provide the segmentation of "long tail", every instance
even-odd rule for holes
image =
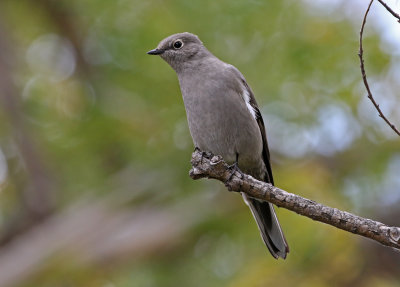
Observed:
[[[289,250],[289,248],[275,213],[274,207],[271,203],[258,201],[258,200],[250,198],[242,193],[242,195],[247,205],[249,206],[258,226],[262,238],[265,244],[274,258],[281,258],[285,259]]]

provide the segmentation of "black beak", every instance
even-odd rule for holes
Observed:
[[[152,55],[159,55],[163,53],[165,51],[161,49],[156,49],[158,48],[151,50],[147,52],[147,54]]]

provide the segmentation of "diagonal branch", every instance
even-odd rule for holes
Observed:
[[[244,174],[238,169],[233,170],[226,164],[220,156],[214,156],[210,153],[206,153],[196,150],[192,155],[190,176],[192,179],[209,178],[216,179],[224,183],[228,190],[238,192],[243,192],[252,197],[269,202],[315,220],[328,224],[343,230],[369,238],[387,246],[400,250],[400,227],[391,227],[379,222],[365,218],[334,208],[326,206],[316,202],[285,191],[265,182],[259,181],[248,175]]]
[[[378,0],[386,9],[389,13],[391,13],[394,17],[398,19],[399,24],[400,22],[400,15],[393,11],[386,3],[381,0]]]
[[[371,6],[373,2],[373,0],[371,0],[367,9],[364,16],[360,32],[359,45],[359,51],[358,55],[360,60],[360,67],[364,84],[366,88],[368,95],[368,97],[371,101],[377,110],[379,114],[380,117],[387,123],[396,134],[400,136],[400,132],[386,117],[381,110],[379,106],[376,102],[370,90],[370,88],[367,79],[364,65],[363,50],[362,41],[363,37],[363,33],[366,22],[367,16],[369,12]],[[384,2],[378,0],[383,6],[397,18],[399,16],[391,10]]]

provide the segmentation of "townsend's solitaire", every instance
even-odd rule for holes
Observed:
[[[179,81],[187,116],[190,131],[195,147],[203,151],[208,151],[216,155],[221,155],[226,162],[237,165],[242,171],[260,180],[274,184],[264,123],[252,91],[242,74],[235,67],[220,60],[211,53],[207,49],[196,35],[186,32],[169,36],[160,42],[156,49],[149,51],[149,55],[159,55],[176,71]],[[276,258],[286,258],[289,248],[282,231],[272,204],[254,199],[242,193],[243,198],[250,208],[259,228],[262,238],[272,255]]]

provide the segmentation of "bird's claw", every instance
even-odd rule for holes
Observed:
[[[203,164],[203,158],[206,157],[207,153],[206,152],[201,150],[197,147],[195,147],[194,152],[196,152],[196,151],[201,153],[201,157],[200,164]]]
[[[229,171],[230,171],[230,175],[226,182],[227,182],[231,181],[236,171],[240,171],[238,166],[238,162],[236,162],[234,163],[228,167]]]

